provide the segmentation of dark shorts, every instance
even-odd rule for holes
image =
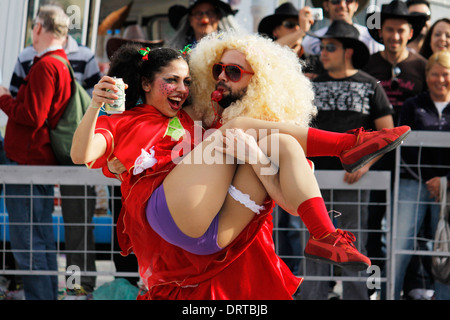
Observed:
[[[162,183],[157,189],[155,189],[148,202],[146,210],[146,216],[149,223],[153,230],[166,241],[191,253],[199,255],[207,255],[215,253],[223,249],[217,245],[218,224],[218,215],[215,217],[207,231],[200,238],[192,238],[184,234],[178,227],[172,217],[168,207]]]

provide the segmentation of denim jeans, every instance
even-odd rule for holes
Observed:
[[[399,200],[397,216],[397,230],[393,230],[397,238],[395,244],[397,250],[413,250],[415,245],[415,239],[424,221],[428,208],[431,214],[431,221],[432,233],[434,236],[439,218],[440,207],[440,203],[431,203],[433,202],[424,182],[420,182],[412,179],[400,179],[399,190]],[[397,300],[400,299],[400,294],[403,287],[404,277],[406,270],[411,259],[411,255],[399,254],[395,258],[395,270],[393,270],[395,278],[394,298]],[[435,282],[435,299],[450,299],[450,286],[448,286]]]
[[[18,185],[5,184],[6,208],[8,210],[11,247],[16,261],[20,270],[57,271],[56,247],[53,232],[53,224],[52,219],[54,190],[52,185]],[[54,275],[42,274],[44,275],[22,275],[24,287],[25,297],[28,300],[56,300],[58,292],[58,279],[56,274]],[[7,164],[11,165],[17,164],[7,160]]]

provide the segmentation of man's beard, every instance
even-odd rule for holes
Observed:
[[[222,99],[218,102],[220,106],[224,109],[225,109],[231,105],[233,103],[241,99],[246,94],[247,88],[243,88],[245,89],[242,89],[237,92],[231,92],[230,94],[224,95],[223,95]]]

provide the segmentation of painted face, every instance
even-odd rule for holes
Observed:
[[[426,75],[426,79],[429,90],[430,90],[431,97],[437,101],[450,101],[450,69],[444,67],[437,63],[435,63],[429,70]]]
[[[144,81],[143,88],[146,93],[146,103],[153,106],[157,109],[164,115],[168,117],[174,117],[182,107],[189,94],[190,77],[187,63],[182,59],[175,59],[159,73],[151,84]]]
[[[205,36],[218,30],[219,17],[218,16],[213,5],[209,3],[205,2],[198,5],[194,7],[190,16],[189,17],[189,21],[191,26],[194,31],[195,36],[198,41]]]
[[[432,37],[431,35],[430,45],[433,52],[433,53],[444,50],[450,50],[450,24],[444,21],[441,21],[436,24],[433,30]]]
[[[219,104],[224,108],[228,107],[232,103],[238,100],[244,96],[246,92],[248,86],[253,75],[248,73],[243,73],[241,79],[236,82],[230,81],[224,70],[218,76],[216,83],[216,89],[223,90],[223,97]],[[220,59],[219,63],[224,64],[233,64],[238,66],[244,70],[251,72],[254,72],[249,63],[246,59],[244,54],[237,50],[228,50],[223,53],[221,60]]]

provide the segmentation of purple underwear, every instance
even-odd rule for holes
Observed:
[[[169,210],[162,183],[157,189],[155,189],[148,202],[146,210],[146,216],[149,223],[153,230],[166,241],[191,253],[199,255],[207,255],[215,253],[223,249],[217,245],[218,223],[218,215],[214,218],[210,226],[202,236],[198,238],[192,238],[184,234],[178,227],[174,221]]]

